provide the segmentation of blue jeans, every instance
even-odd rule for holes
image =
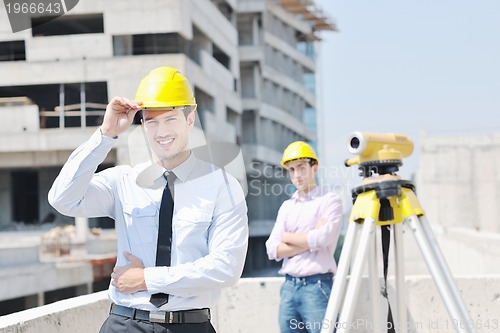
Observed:
[[[286,280],[283,284],[280,291],[279,324],[281,333],[320,333],[333,282],[333,277],[331,273],[325,274],[320,274],[304,277],[294,277],[287,275]]]

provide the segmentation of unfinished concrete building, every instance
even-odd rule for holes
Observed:
[[[324,30],[335,30],[334,23],[311,1],[289,0],[274,1],[258,0],[240,0],[238,4],[238,23],[242,110],[242,147],[247,169],[248,191],[247,201],[249,209],[250,227],[250,249],[246,265],[251,270],[259,270],[271,267],[275,263],[261,259],[266,257],[264,244],[273,226],[279,206],[294,191],[289,184],[288,177],[279,164],[284,148],[293,141],[302,140],[315,144],[317,127],[316,86],[315,76],[316,66],[316,44],[319,40],[318,32]]]
[[[246,275],[269,266],[263,244],[272,227],[279,206],[286,196],[284,192],[269,192],[270,186],[286,182],[278,167],[282,150],[293,140],[315,141],[316,102],[315,97],[315,43],[319,41],[318,30],[334,30],[334,25],[314,4],[314,0],[156,0],[147,2],[83,0],[67,14],[40,26],[41,17],[31,17],[33,28],[13,34],[4,10],[0,12],[0,133],[0,215],[2,275],[6,292],[0,292],[0,314],[5,313],[106,287],[106,276],[113,259],[113,222],[107,218],[76,220],[59,214],[47,203],[47,192],[69,154],[92,134],[100,124],[107,102],[114,96],[134,96],[140,79],[154,67],[165,65],[176,67],[189,78],[197,99],[200,124],[207,140],[231,142],[240,145],[247,173],[238,178],[243,183],[248,182],[248,200],[251,234],[249,256],[245,270]],[[76,239],[72,240],[73,254],[40,261],[41,235],[52,225],[76,225]],[[99,169],[131,162],[130,146],[127,136],[122,136]],[[87,226],[107,229],[93,236],[87,233]],[[17,283],[19,275],[25,275],[33,288]],[[36,274],[45,271],[47,278],[42,279]]]

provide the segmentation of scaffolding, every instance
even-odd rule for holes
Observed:
[[[322,39],[315,32],[326,30],[329,31],[337,31],[337,26],[333,19],[323,12],[316,4],[314,0],[278,0],[277,2],[286,10],[292,14],[299,15],[306,21],[311,23],[312,32],[304,36],[305,40],[310,41],[318,41]]]

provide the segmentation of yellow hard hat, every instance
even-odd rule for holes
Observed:
[[[282,166],[287,169],[286,163],[287,163],[293,160],[302,159],[312,159],[316,161],[316,164],[319,164],[319,161],[312,147],[306,143],[302,141],[297,141],[290,144],[284,151],[281,163]]]
[[[186,78],[177,70],[175,68],[163,66],[154,69],[147,75],[140,82],[135,99],[142,101],[142,109],[152,109],[165,108],[190,105],[196,107],[196,102],[191,88]]]

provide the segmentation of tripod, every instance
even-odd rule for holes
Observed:
[[[321,333],[332,333],[335,327],[337,332],[347,332],[353,327],[352,321],[355,304],[358,298],[365,261],[369,261],[369,286],[373,319],[369,331],[382,332],[382,327],[388,327],[393,325],[382,325],[380,307],[381,295],[377,269],[376,246],[376,227],[390,228],[394,235],[396,305],[397,321],[393,324],[397,332],[407,333],[408,328],[405,301],[402,228],[404,222],[412,232],[425,261],[457,332],[474,333],[475,329],[468,324],[472,322],[443,256],[436,242],[432,231],[418,200],[412,183],[401,179],[393,171],[398,169],[393,167],[383,170],[380,175],[375,177],[368,177],[367,172],[362,185],[353,190],[354,202],[337,272],[326,311]],[[351,267],[351,274],[347,282],[347,274]],[[356,239],[359,244],[355,250]]]

